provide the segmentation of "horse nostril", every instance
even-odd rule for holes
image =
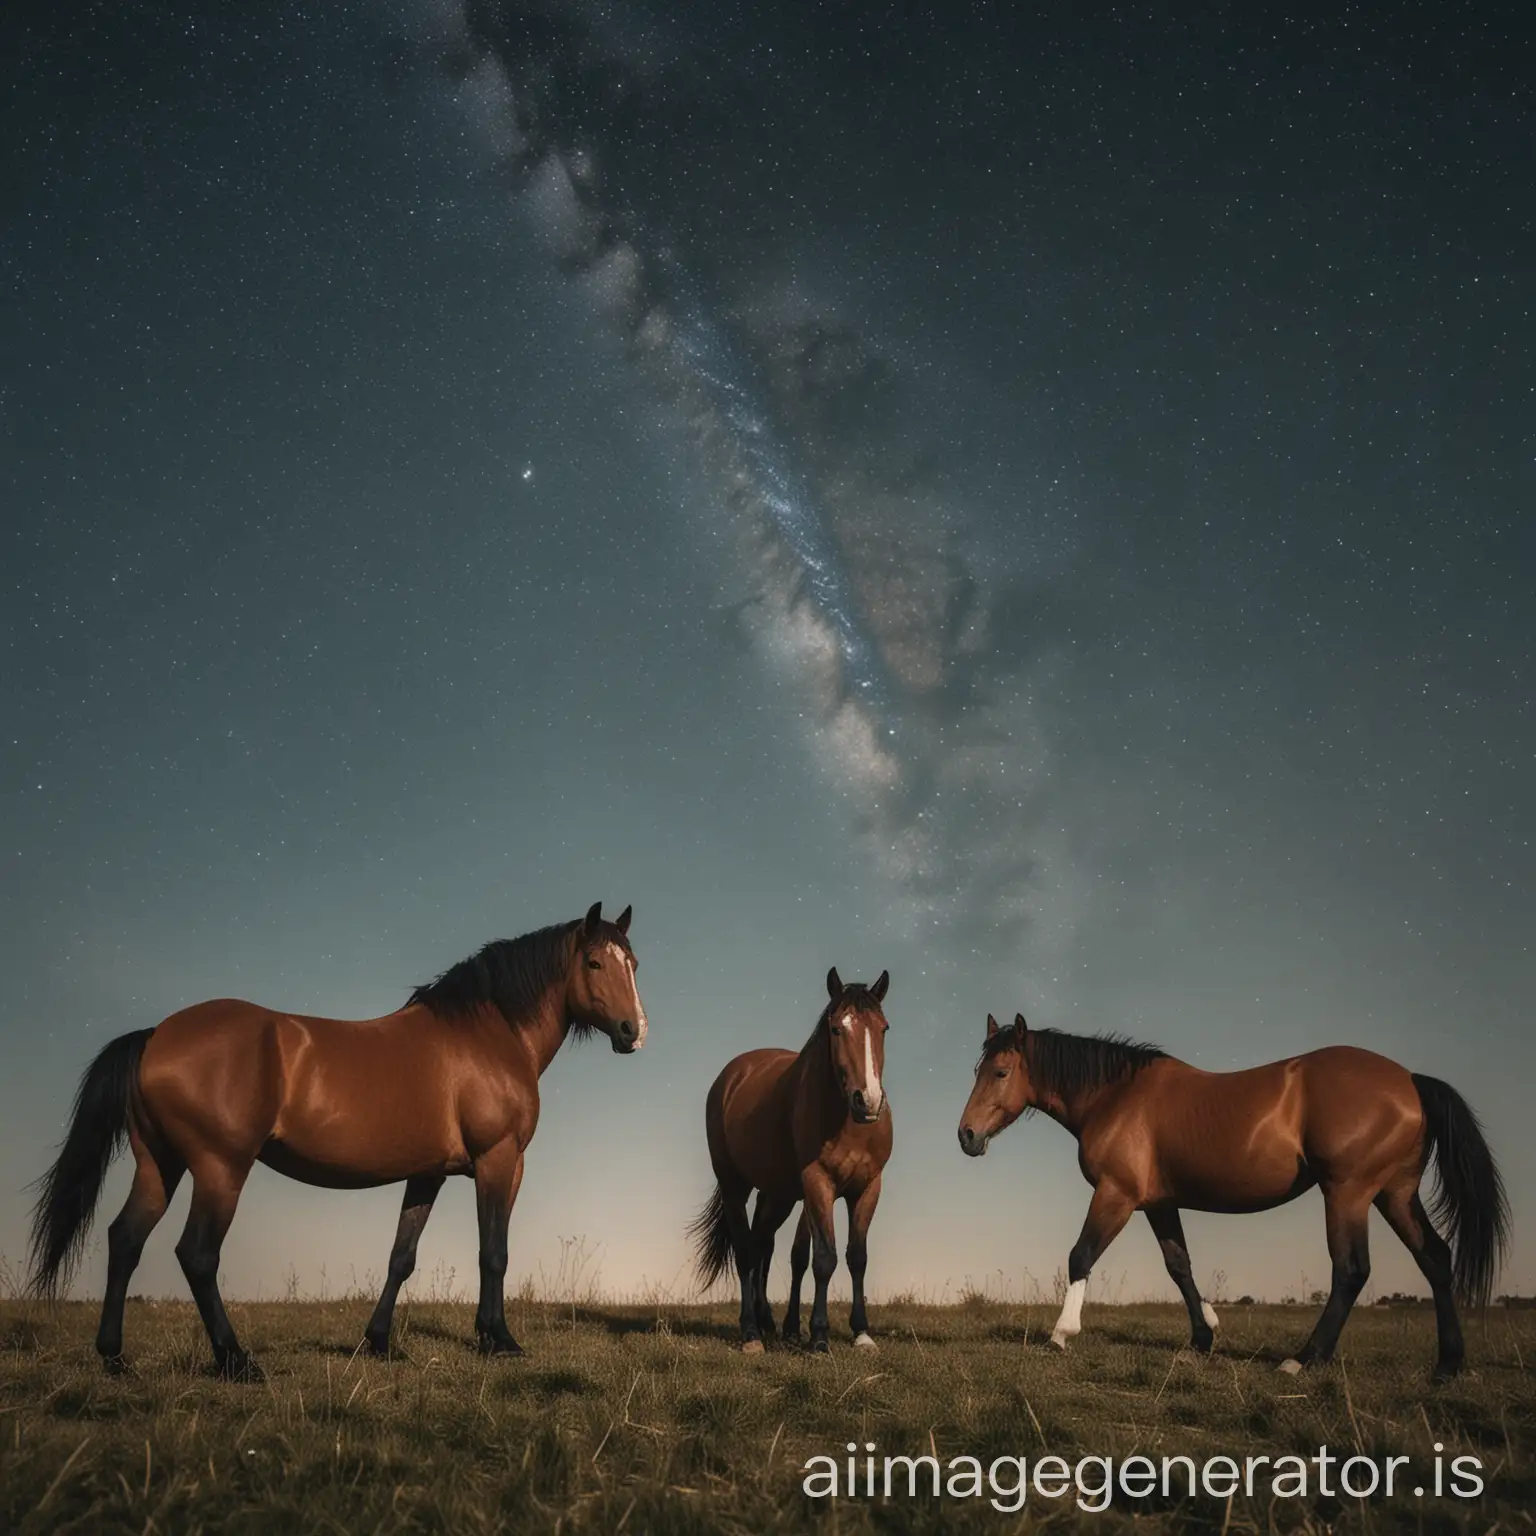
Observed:
[[[974,1140],[974,1134],[970,1127],[966,1126],[962,1126],[959,1130],[959,1139],[962,1149],[969,1150]]]

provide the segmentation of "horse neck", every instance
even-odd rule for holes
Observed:
[[[1075,1091],[1069,1098],[1055,1090],[1032,1088],[1028,1106],[1046,1115],[1071,1132],[1075,1137],[1079,1137],[1097,1102],[1106,1090],[1105,1084]],[[1035,1069],[1031,1065],[1030,1070],[1032,1083]]]
[[[546,989],[535,1006],[518,1021],[508,1021],[514,1035],[524,1043],[532,1056],[539,1076],[548,1068],[569,1034],[572,1022],[565,1000],[566,979],[563,975]]]
[[[838,1087],[833,1070],[825,1016],[823,1016],[799,1054],[796,1070],[802,1092],[811,1096],[813,1102],[822,1113],[822,1119],[830,1125],[851,1119],[846,1099]]]

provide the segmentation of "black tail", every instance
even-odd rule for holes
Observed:
[[[708,1290],[726,1270],[733,1257],[733,1251],[722,1190],[717,1185],[710,1199],[688,1229],[696,1244],[696,1272],[701,1290]]]
[[[98,1055],[84,1075],[76,1094],[68,1133],[55,1163],[37,1184],[39,1196],[33,1211],[30,1252],[32,1269],[30,1287],[36,1295],[52,1297],[67,1284],[81,1256],[108,1168],[127,1135],[130,1101],[136,1089],[140,1060],[152,1030],[141,1030],[114,1039]]]
[[[1510,1216],[1502,1180],[1475,1114],[1455,1089],[1434,1077],[1412,1074],[1425,1116],[1425,1160],[1434,1154],[1438,1187],[1429,1208],[1432,1219],[1444,1229],[1453,1249],[1453,1283],[1458,1300],[1470,1307],[1487,1306],[1509,1236]]]

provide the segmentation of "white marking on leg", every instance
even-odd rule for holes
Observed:
[[[1065,1350],[1067,1339],[1081,1332],[1081,1312],[1086,1290],[1086,1279],[1073,1282],[1069,1285],[1061,1312],[1052,1334],[1052,1343]]]
[[[854,1348],[873,1350],[879,1348],[868,1332],[862,1332],[854,1338]]]
[[[1278,1367],[1279,1372],[1289,1375],[1298,1375],[1303,1368],[1300,1362],[1293,1358],[1287,1358]]]
[[[1208,1327],[1215,1331],[1219,1326],[1218,1315],[1209,1301],[1202,1300],[1201,1307],[1204,1320]]]

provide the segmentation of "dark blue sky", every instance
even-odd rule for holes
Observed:
[[[487,939],[631,901],[653,1037],[639,1060],[576,1052],[556,1063],[513,1230],[513,1275],[552,1269],[561,1234],[586,1233],[614,1287],[675,1280],[688,1216],[707,1191],[702,1094],[731,1053],[807,1034],[826,973],[892,974],[890,1078],[899,1142],[874,1238],[876,1289],[1054,1274],[1087,1202],[1067,1137],[1031,1123],[972,1166],[952,1142],[987,1010],[1071,1029],[1124,1029],[1215,1069],[1349,1040],[1455,1082],[1483,1114],[1515,1197],[1515,1284],[1528,1288],[1536,1154],[1521,1096],[1530,1078],[1532,399],[1529,42],[1485,7],[1359,8],[1313,24],[1264,8],[971,7],[892,25],[874,8],[688,6],[489,8],[480,23],[398,2],[224,13],[129,5],[12,11],[0,26],[0,631],[4,645],[0,1035],[14,1063],[0,1084],[0,1254],[20,1256],[25,1182],[45,1165],[79,1071],[101,1041],[208,995],[367,1015]],[[321,1195],[258,1171],[225,1252],[235,1293],[382,1269],[396,1195]],[[1197,1274],[1277,1295],[1327,1268],[1312,1198],[1271,1217],[1192,1223]],[[474,1243],[466,1188],[433,1219],[423,1254],[469,1274]],[[1163,1289],[1155,1245],[1133,1228],[1104,1262],[1136,1294]],[[171,1218],[147,1254],[144,1288],[177,1290]],[[1381,1229],[1378,1284],[1417,1279]]]

